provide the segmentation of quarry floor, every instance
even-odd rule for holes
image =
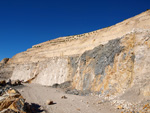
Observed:
[[[16,89],[18,89],[18,90],[26,100],[26,102],[28,102],[38,109],[36,110],[40,113],[120,113],[122,112],[118,109],[117,109],[108,102],[100,103],[101,99],[97,96],[91,96],[93,95],[87,96],[81,96],[77,95],[65,94],[65,92],[60,89],[53,88],[36,84],[25,84],[22,86],[17,86]],[[49,100],[51,100],[55,103],[51,105],[48,105],[45,103]],[[64,96],[66,97],[66,99],[61,97]]]

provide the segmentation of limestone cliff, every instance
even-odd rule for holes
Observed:
[[[39,44],[35,45],[31,48],[24,52],[18,54],[13,57],[5,62],[1,62],[0,69],[0,77],[4,78],[18,79],[34,83],[45,85],[52,85],[56,83],[62,83],[68,81],[72,81],[72,87],[79,90],[84,91],[89,90],[87,91],[97,92],[98,94],[109,95],[116,95],[122,93],[128,89],[135,86],[137,83],[140,87],[144,86],[143,90],[140,91],[145,95],[150,95],[150,90],[148,86],[149,85],[145,85],[146,81],[148,82],[150,78],[149,75],[150,65],[149,61],[150,53],[150,10],[147,11],[136,16],[126,20],[113,26],[102,29],[88,33],[72,36],[62,37]]]

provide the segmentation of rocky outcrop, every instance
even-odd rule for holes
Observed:
[[[25,100],[18,91],[13,88],[12,88],[8,86],[3,88],[0,90],[0,109],[1,113],[17,113],[15,112],[23,113],[27,113],[31,112],[29,107],[27,104],[26,102],[25,104]]]
[[[113,98],[119,94],[123,94],[129,89],[138,86],[139,90],[142,86],[143,87],[140,91],[144,96],[148,96],[150,91],[149,86],[149,72],[150,68],[149,64],[150,44],[150,9],[148,11],[110,27],[84,34],[66,37],[62,37],[36,45],[24,52],[18,54],[4,63],[4,65],[0,67],[0,78],[10,78],[14,80],[20,79],[19,80],[30,83],[35,83],[52,86],[54,84],[61,84],[67,81],[71,81],[71,85],[72,89],[74,89],[85,92],[94,92],[101,95],[108,96]]]
[[[107,43],[107,44],[98,46],[92,50],[86,52],[81,56],[79,61],[78,62],[78,67],[75,75],[73,78],[73,84],[72,84],[76,89],[85,90],[89,89],[93,91],[97,92],[100,94],[111,95],[115,95],[116,93],[120,93],[131,87],[136,84],[142,84],[142,82],[147,82],[143,79],[145,78],[149,78],[147,73],[150,67],[148,63],[149,55],[150,52],[148,42],[149,44],[150,38],[150,34],[149,30],[145,30],[137,31],[139,30],[132,32],[118,39],[112,40]],[[140,62],[141,63],[139,64],[144,66],[139,66],[138,62]],[[142,77],[138,80],[137,79],[138,77]]]
[[[0,62],[1,66],[2,64],[6,64],[9,60],[9,58],[5,58]]]

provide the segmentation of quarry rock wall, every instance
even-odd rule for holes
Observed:
[[[68,81],[72,81],[71,86],[77,90],[93,92],[103,95],[116,95],[124,92],[128,89],[135,86],[135,85],[139,85],[139,88],[142,87],[141,93],[144,95],[150,95],[150,91],[148,83],[150,78],[149,76],[150,64],[149,62],[150,56],[150,10],[139,15],[115,25],[114,26],[81,35],[72,36],[68,37],[63,37],[50,41],[45,42],[34,46],[26,51],[18,54],[13,57],[6,62],[2,62],[0,66],[0,78],[10,78],[13,80],[19,79],[25,82],[29,82],[41,84],[50,86],[56,83],[60,84]]]
[[[149,72],[150,68],[149,64],[150,44],[150,30],[145,30],[137,31],[139,30],[132,32],[121,37],[116,39],[112,40],[105,44],[101,44],[97,47],[91,50],[85,51],[82,55],[71,56],[57,57],[49,59],[47,61],[25,64],[20,64],[16,65],[13,71],[11,79],[14,80],[18,79],[31,82],[50,86],[56,83],[60,84],[67,81],[72,81],[72,87],[79,90],[84,91],[88,90],[88,91],[106,95],[115,95],[126,90],[136,84],[139,84],[140,80],[142,82],[149,79]],[[146,95],[148,93],[142,92]],[[145,89],[148,90],[150,89]]]

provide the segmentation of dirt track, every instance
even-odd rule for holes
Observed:
[[[66,94],[62,91],[60,89],[50,88],[52,87],[47,87],[35,84],[24,84],[24,86],[22,87],[17,87],[17,88],[22,95],[26,100],[27,102],[32,103],[33,106],[38,108],[39,110],[39,112],[45,113],[120,113],[120,111],[115,108],[111,106],[109,102],[99,103],[98,105],[98,103],[100,100],[101,99],[96,96],[82,96]],[[48,100],[51,100],[55,103],[52,105],[46,105],[46,101]],[[67,97],[67,99],[63,99],[60,97],[65,96]],[[44,110],[46,111],[43,111]]]

